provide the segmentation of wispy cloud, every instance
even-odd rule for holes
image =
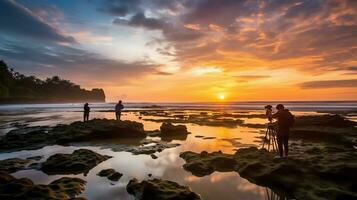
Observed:
[[[317,81],[313,81],[305,82],[300,84],[300,87],[307,89],[311,89],[330,88],[334,88],[353,87],[357,87],[357,79],[349,79],[345,80],[331,80]]]
[[[43,21],[37,16],[25,7],[13,1],[8,0],[4,0],[0,2],[0,22],[1,32],[15,35],[28,37],[39,40],[44,40],[48,42],[76,43],[74,38],[70,36],[65,35],[55,28]]]
[[[142,85],[152,84],[153,91],[162,91],[166,87],[170,93],[181,87],[184,95],[192,82],[204,82],[191,89],[192,93],[202,94],[202,88],[219,88],[206,91],[205,95],[221,91],[223,85],[225,91],[243,91],[239,95],[259,94],[268,80],[275,84],[268,85],[277,91],[282,89],[294,98],[300,98],[300,94],[314,91],[316,98],[329,96],[327,89],[322,96],[314,88],[333,88],[340,91],[355,90],[357,42],[357,2],[352,0],[279,0],[261,1],[239,0],[123,0],[87,1],[56,1],[29,3],[25,1],[2,0],[0,4],[0,53],[1,59],[9,60],[23,71],[52,74],[63,74],[74,79],[79,79],[88,85],[103,84],[116,88],[124,83]],[[152,82],[156,77],[167,81],[167,86],[156,85]],[[122,92],[130,95],[131,90]]]

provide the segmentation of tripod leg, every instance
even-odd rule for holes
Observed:
[[[275,131],[274,136],[274,142],[276,151],[279,155],[279,147],[277,142],[277,138],[275,137],[277,137],[277,133]]]
[[[262,148],[264,148],[265,144],[267,139],[268,129],[267,129],[264,137],[263,140]]]
[[[278,146],[277,148],[276,138],[274,134],[273,139],[273,151],[277,151],[277,150]]]
[[[271,141],[271,131],[269,128],[268,133],[268,151],[270,151]]]

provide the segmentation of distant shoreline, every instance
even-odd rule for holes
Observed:
[[[274,106],[279,103],[284,104],[289,110],[296,111],[307,111],[330,112],[334,111],[343,112],[352,112],[357,113],[357,101],[312,101],[290,102],[286,101],[282,102],[270,102],[266,101],[262,102],[233,102],[199,103],[170,103],[148,102],[128,102],[124,101],[125,111],[136,110],[140,109],[165,110],[169,109],[172,110],[233,110],[237,111],[256,110],[264,110],[264,105],[270,104]],[[15,109],[24,109],[31,108],[38,109],[55,108],[67,110],[73,110],[83,109],[83,104],[86,102],[90,103],[91,111],[95,112],[98,111],[105,111],[113,109],[116,102],[108,102],[92,100],[70,100],[66,99],[60,100],[57,99],[52,101],[46,100],[47,101],[25,102],[12,102],[8,104],[0,103],[0,110]]]

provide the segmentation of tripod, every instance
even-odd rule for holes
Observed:
[[[273,123],[269,122],[271,123],[268,123],[267,129],[266,131],[264,139],[263,137],[263,141],[262,148],[266,147],[265,146],[266,143],[267,145],[267,150],[270,151],[270,147],[273,152],[278,151],[278,148],[276,136],[277,134]]]

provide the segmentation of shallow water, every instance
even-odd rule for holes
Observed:
[[[153,177],[174,181],[182,185],[188,186],[195,192],[201,195],[202,199],[209,200],[223,199],[227,200],[240,199],[256,200],[267,199],[271,199],[271,191],[266,188],[258,186],[241,177],[235,172],[230,172],[226,173],[216,172],[208,176],[202,177],[197,177],[186,171],[182,167],[184,160],[179,157],[180,152],[187,151],[192,151],[197,152],[206,151],[211,152],[220,150],[226,153],[234,153],[235,149],[250,146],[259,146],[261,142],[257,137],[262,136],[263,129],[243,127],[232,128],[220,127],[201,126],[193,124],[185,124],[191,134],[184,140],[174,140],[170,142],[182,144],[174,148],[166,149],[159,153],[154,153],[159,159],[152,159],[150,155],[134,155],[128,152],[120,151],[115,151],[116,147],[123,145],[121,141],[107,141],[104,143],[79,143],[68,146],[58,146],[60,145],[49,146],[36,150],[27,150],[0,154],[0,160],[14,157],[23,158],[35,156],[44,156],[40,162],[45,161],[48,157],[57,153],[71,153],[75,150],[81,148],[89,149],[104,155],[110,155],[114,157],[101,163],[94,168],[85,176],[83,174],[77,175],[64,175],[67,176],[78,177],[87,181],[86,190],[80,195],[92,199],[135,199],[126,192],[126,186],[130,179],[135,178],[141,180],[149,178],[147,174],[152,174]],[[1,133],[4,134],[8,131],[15,128],[13,123],[16,122],[33,126],[53,126],[60,123],[65,124],[82,119],[82,113],[78,112],[74,109],[58,109],[54,108],[46,109],[33,109],[29,110],[13,110],[10,112],[2,112],[0,116],[0,121]],[[39,170],[21,170],[12,175],[19,178],[25,177],[29,178],[38,184],[47,184],[63,176],[59,175],[49,176]],[[134,120],[143,123],[145,130],[152,130],[159,129],[161,123],[147,121],[140,119],[137,112],[123,113],[122,120]],[[117,182],[112,182],[105,178],[96,175],[101,169],[112,168],[125,175]],[[91,118],[114,118],[114,113],[108,112],[100,112],[96,111],[91,113]],[[241,118],[248,123],[252,123],[265,124],[267,120],[258,118]],[[310,112],[296,112],[297,115],[304,114],[317,114]],[[258,114],[264,113],[263,111],[251,111],[251,113]],[[211,139],[199,138],[195,136],[214,137]],[[144,119],[153,116],[143,116]]]

